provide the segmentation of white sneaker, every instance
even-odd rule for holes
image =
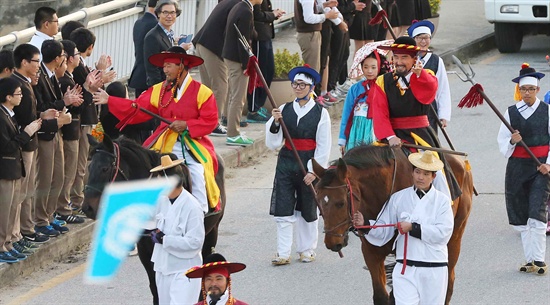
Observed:
[[[290,258],[287,258],[281,257],[277,254],[271,261],[272,264],[275,265],[286,265],[291,263],[291,262]]]

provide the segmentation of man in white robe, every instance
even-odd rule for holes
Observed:
[[[377,246],[382,246],[389,242],[395,234],[395,227],[399,229],[399,234],[394,244],[397,262],[392,275],[395,300],[397,305],[411,304],[444,304],[446,295],[448,278],[448,255],[447,244],[451,237],[454,224],[454,217],[449,198],[432,185],[437,171],[443,169],[443,163],[435,157],[431,151],[409,154],[409,160],[413,165],[413,181],[414,185],[393,194],[378,216],[377,220],[369,220],[368,225],[396,224],[395,226],[371,229],[365,237],[370,244]],[[359,226],[365,225],[363,216],[360,212],[356,212],[353,217],[354,225]],[[405,234],[409,234],[405,257]],[[402,275],[404,259],[407,265]]]
[[[151,232],[151,238],[155,244],[151,260],[154,264],[154,269],[156,273],[156,281],[160,304],[194,304],[198,298],[201,290],[201,279],[190,279],[185,276],[185,272],[190,268],[202,263],[201,252],[205,237],[204,222],[204,213],[197,199],[183,187],[183,172],[180,165],[185,160],[178,160],[172,161],[167,154],[161,158],[161,165],[151,170],[151,172],[158,172],[162,176],[177,175],[180,179],[180,184],[167,196],[162,196],[159,201],[155,218],[157,228]]]

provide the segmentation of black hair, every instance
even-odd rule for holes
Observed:
[[[378,74],[379,76],[391,71],[391,66],[385,55],[379,54],[380,62],[379,72]],[[376,56],[373,52],[366,57],[365,58],[361,63],[361,67],[363,65],[364,61],[368,58],[372,58],[376,59]]]
[[[49,63],[56,59],[56,57],[61,56],[63,53],[63,45],[58,41],[51,39],[53,40],[45,40],[43,43],[41,48],[42,60],[45,63]]]
[[[155,8],[155,13],[157,16],[157,18],[160,14],[164,5],[174,5],[174,6],[176,10],[176,14],[177,18],[181,13],[181,10],[178,3],[176,1],[170,0],[162,0],[158,2]]]
[[[411,163],[412,165],[412,171],[414,172],[417,167],[418,169],[418,167]],[[437,174],[437,171],[432,171],[427,170],[425,171],[431,172],[433,175]]]
[[[106,92],[111,96],[126,98],[126,87],[122,82],[116,81],[108,85],[107,89],[106,87]]]
[[[64,40],[70,40],[70,36],[73,31],[79,28],[84,28],[85,26],[81,22],[72,20],[65,23],[61,29],[61,33],[63,41]]]
[[[57,13],[56,10],[50,7],[39,7],[35,13],[34,23],[36,28],[37,29],[41,29],[43,24],[48,21],[52,21],[53,17],[53,15]]]
[[[16,69],[17,68],[21,68],[22,62],[24,60],[30,62],[36,54],[40,55],[40,50],[36,47],[34,45],[28,44],[22,44],[18,46],[17,46],[13,52],[13,55]]]
[[[11,50],[1,50],[0,53],[0,73],[1,73],[6,69],[13,70],[15,67],[15,65],[13,53]]]
[[[94,34],[89,30],[85,28],[79,28],[75,30],[70,34],[70,40],[74,42],[79,52],[83,53],[84,52],[91,46],[95,44],[96,38]]]
[[[61,42],[63,46],[64,51],[67,53],[67,57],[71,57],[75,56],[75,47],[76,47],[75,43],[69,40],[61,40]]]
[[[8,95],[12,95],[14,94],[16,89],[21,87],[21,85],[19,81],[13,78],[9,77],[1,79],[0,80],[0,103],[5,103]]]
[[[158,0],[148,0],[148,2],[147,6],[151,8],[155,8],[157,4]]]

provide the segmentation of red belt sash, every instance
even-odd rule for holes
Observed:
[[[291,139],[294,144],[294,145],[298,151],[305,151],[314,150],[316,147],[316,141],[312,139]],[[284,145],[287,149],[292,150],[290,143],[290,142],[285,140],[285,141]]]
[[[390,121],[393,129],[408,129],[421,128],[429,126],[429,123],[427,115],[421,115],[419,116],[418,116],[390,118]]]
[[[549,145],[544,145],[540,146],[535,146],[529,147],[529,148],[537,158],[540,158],[548,156],[549,150],[550,149]],[[517,145],[512,153],[512,157],[519,158],[531,158],[531,157],[528,153],[524,147]]]

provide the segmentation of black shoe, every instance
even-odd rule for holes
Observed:
[[[56,237],[60,235],[60,233],[59,231],[54,229],[53,226],[49,225],[45,226],[37,226],[35,227],[35,231],[38,233],[40,233],[48,237]]]
[[[48,241],[49,241],[50,238],[47,236],[35,233],[28,235],[23,234],[24,239],[27,241],[34,243],[44,243]]]
[[[11,245],[13,245],[13,249],[17,250],[20,253],[24,255],[29,255],[34,253],[34,251],[30,249],[28,249],[22,246],[17,242],[16,242]]]
[[[68,214],[70,215],[58,215],[55,217],[59,220],[62,220],[70,224],[80,224],[85,222],[84,218],[74,215]]]
[[[210,133],[210,136],[213,136],[218,137],[216,136],[222,137],[223,135],[223,137],[227,136],[227,131],[226,127],[220,124],[218,124],[214,130]]]
[[[69,230],[70,229],[64,226],[61,226],[55,223],[56,222],[51,222],[50,225],[53,229],[57,231],[61,234],[67,233]]]
[[[21,240],[17,242],[19,245],[23,247],[34,251],[38,249],[39,247],[38,245],[28,241],[24,238],[21,239]]]
[[[26,259],[27,257],[26,255],[21,253],[17,250],[14,247],[13,249],[8,252],[12,255],[12,256],[16,258],[20,261]]]
[[[15,257],[9,252],[0,252],[0,262],[13,263],[15,263],[19,261],[20,260]]]

